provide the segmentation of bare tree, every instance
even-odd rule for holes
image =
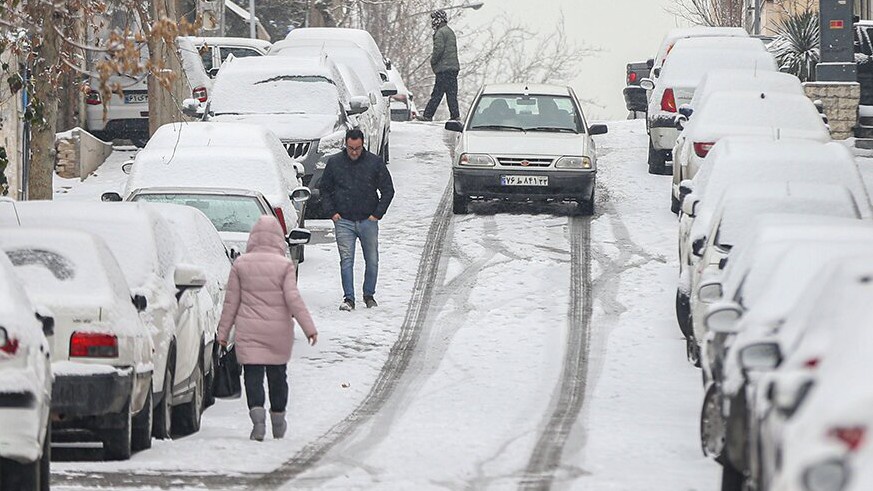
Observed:
[[[744,0],[677,0],[677,5],[669,10],[676,15],[696,25],[733,27],[743,27],[745,9]]]

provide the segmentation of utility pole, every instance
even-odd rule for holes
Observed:
[[[816,77],[817,81],[840,82],[857,82],[857,68],[854,59],[853,16],[854,2],[849,0],[820,0],[821,61],[816,67]]]
[[[255,7],[255,0],[249,0],[249,13],[250,17],[249,21],[250,31],[250,38],[255,39],[257,38],[256,26]]]

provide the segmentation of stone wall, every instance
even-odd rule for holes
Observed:
[[[59,176],[65,178],[78,178],[84,180],[101,165],[112,152],[112,145],[98,139],[86,131],[78,127],[58,135],[56,141],[56,171]]]
[[[837,140],[843,140],[854,136],[854,129],[858,121],[858,111],[860,100],[860,84],[856,83],[836,82],[808,82],[803,85],[807,96],[814,101],[822,101],[825,114],[828,118],[832,137]]]

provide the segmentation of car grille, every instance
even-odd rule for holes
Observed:
[[[288,154],[292,159],[299,159],[305,157],[309,153],[312,143],[313,142],[306,141],[304,142],[283,142],[283,146],[285,147]]]
[[[511,158],[498,158],[498,162],[503,166],[533,167],[549,167],[552,163],[554,159],[548,158],[524,158],[515,157]]]

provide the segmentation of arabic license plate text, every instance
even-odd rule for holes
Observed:
[[[548,186],[548,176],[527,176],[503,175],[501,178],[501,185],[506,186]]]

